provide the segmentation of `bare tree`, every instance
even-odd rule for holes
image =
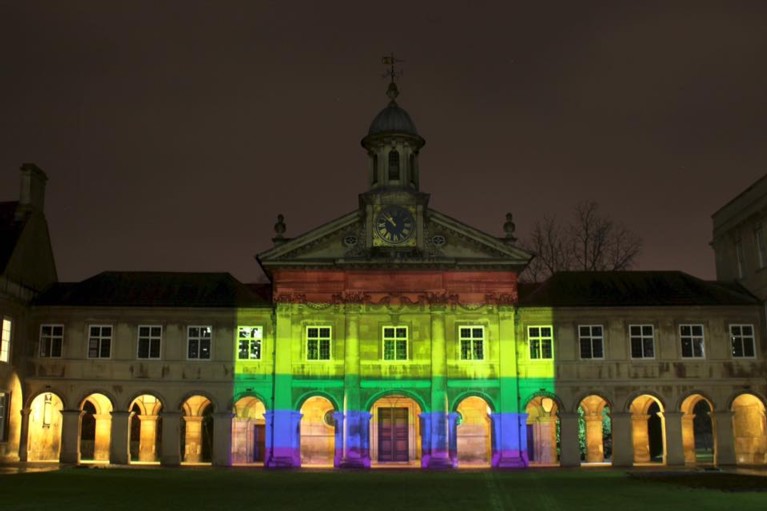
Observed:
[[[523,279],[529,281],[541,281],[558,271],[576,270],[591,271],[614,271],[630,269],[634,265],[641,250],[642,239],[623,225],[601,214],[598,204],[592,200],[576,204],[569,222],[563,223],[553,216],[546,216],[535,224],[528,240],[522,245],[536,256],[522,275]]]

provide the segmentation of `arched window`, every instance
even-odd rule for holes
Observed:
[[[389,152],[389,166],[388,177],[389,181],[398,181],[400,178],[400,162],[399,153],[395,150]]]

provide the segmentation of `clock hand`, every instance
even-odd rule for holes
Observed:
[[[392,226],[396,227],[397,225],[393,218],[390,214],[385,214],[385,216],[388,222],[389,222],[393,225]]]

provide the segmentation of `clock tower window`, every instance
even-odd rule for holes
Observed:
[[[400,177],[400,159],[399,154],[395,149],[389,152],[388,160],[389,158],[388,177],[389,181],[399,181]]]

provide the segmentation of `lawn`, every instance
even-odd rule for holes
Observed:
[[[752,479],[725,474],[700,474],[692,476],[641,474],[637,478],[619,470],[532,470],[513,472],[470,471],[438,472],[383,470],[362,472],[300,471],[267,471],[255,469],[164,469],[68,468],[61,471],[0,475],[0,506],[1,510],[112,511],[177,510],[192,511],[215,510],[312,510],[321,511],[366,510],[406,511],[411,510],[511,511],[616,509],[620,511],[672,509],[676,511],[737,509],[741,511],[767,509],[767,478]],[[722,487],[736,491],[700,488],[701,486]]]

